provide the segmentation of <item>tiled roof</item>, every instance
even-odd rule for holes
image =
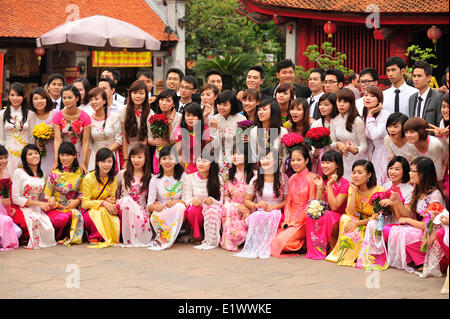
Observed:
[[[449,13],[449,0],[338,0],[340,1],[332,0],[252,0],[248,2],[251,2],[255,4],[306,10],[336,11],[341,12],[366,13],[366,8],[370,5],[374,4],[379,7],[380,13],[403,13],[407,14],[422,13],[427,13],[431,14],[436,13]]]
[[[69,17],[75,13],[74,4],[78,6],[79,10],[79,18],[83,18],[99,14],[128,22],[142,29],[160,41],[167,41],[167,34],[163,32],[166,26],[159,17],[147,4],[144,0],[0,0],[0,37],[36,38],[58,26],[64,24]],[[178,40],[175,36],[171,35],[170,41]]]

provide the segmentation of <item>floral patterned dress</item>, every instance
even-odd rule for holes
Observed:
[[[10,212],[11,210],[10,205],[6,206],[0,204],[0,251],[4,251],[14,249],[18,247],[19,243],[18,239],[22,233],[20,227],[15,224],[10,216]],[[11,179],[9,178],[6,169],[2,177],[0,174],[0,182],[4,185],[3,183],[11,183]],[[0,195],[1,200],[3,195],[4,194]]]
[[[80,191],[82,171],[79,167],[75,172],[56,169],[50,172],[44,192],[45,194],[45,199],[48,200],[52,197],[55,197],[57,203],[64,207],[68,205],[68,201],[77,199],[81,197]],[[55,229],[55,238],[58,242],[68,246],[72,244],[81,244],[84,228],[83,226],[84,222],[81,213],[78,209],[56,209],[46,212],[50,219]]]
[[[244,203],[246,192],[248,186],[245,181],[245,173],[237,171],[235,175],[234,181],[227,181],[224,186],[224,197],[225,201],[222,212],[222,237],[220,243],[221,247],[230,251],[237,251],[239,245],[243,243],[247,234],[248,227],[245,221],[239,217],[237,208],[239,205]]]
[[[25,206],[29,200],[40,200],[42,197],[45,185],[45,181],[44,177],[34,177],[29,175],[24,169],[20,168],[15,170],[12,180],[12,202],[20,207],[20,210],[17,210],[13,218],[14,222],[18,224],[22,229],[23,234],[29,237],[28,243],[25,248],[30,249],[37,249],[56,245],[54,229],[50,219],[40,207],[36,206],[27,207]]]
[[[146,209],[147,196],[148,192],[146,191],[142,192],[141,189],[142,186],[141,177],[134,176],[129,188],[125,184],[124,176],[125,170],[121,170],[117,177],[121,190],[121,195],[117,204],[119,208],[119,213],[121,217],[121,230],[124,246],[129,247],[147,247],[151,241],[153,233],[152,232],[149,220],[149,214]]]
[[[365,235],[366,226],[359,226],[349,233],[343,232],[348,223],[354,221],[370,219],[373,214],[373,207],[370,203],[370,199],[373,194],[377,192],[385,192],[384,188],[380,186],[375,186],[370,193],[363,197],[356,193],[356,201],[357,205],[355,213],[349,213],[347,206],[346,214],[342,215],[339,225],[339,238],[334,248],[325,260],[337,263],[339,265],[355,267],[355,262],[361,250],[363,239]],[[347,203],[351,198],[354,190],[350,186],[349,190]]]
[[[11,118],[10,122],[4,120],[5,109],[0,111],[0,145],[3,145],[8,150],[9,154],[7,169],[9,176],[12,176],[16,168],[22,167],[21,158],[21,154],[23,147],[32,141],[31,132],[28,130],[32,129],[29,125],[29,117],[25,123],[21,124],[22,118],[22,112],[20,108],[17,110],[13,107],[11,107]]]
[[[82,157],[81,150],[82,152],[82,146],[83,132],[85,127],[89,127],[91,124],[91,120],[88,114],[83,111],[81,111],[78,119],[74,121],[70,121],[66,120],[63,114],[63,111],[60,111],[54,115],[53,120],[53,125],[59,126],[61,131],[61,142],[69,142],[75,145],[77,152],[77,156],[79,163],[81,163]]]
[[[178,203],[170,208],[166,207],[160,212],[152,211],[150,221],[156,233],[156,236],[149,246],[149,250],[161,250],[170,248],[175,241],[179,233],[183,223],[185,207],[184,203]],[[172,200],[181,200],[184,181],[187,175],[184,172],[179,181],[172,176],[170,177],[164,175],[162,178],[156,177],[152,178],[149,187],[148,205],[158,202],[163,205]]]

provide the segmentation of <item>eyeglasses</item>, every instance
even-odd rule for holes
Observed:
[[[375,80],[359,80],[358,83],[361,84],[367,85],[373,82],[375,82]]]
[[[328,81],[324,81],[322,82],[326,85],[327,84],[334,84],[339,82],[335,80],[335,81],[330,80]]]

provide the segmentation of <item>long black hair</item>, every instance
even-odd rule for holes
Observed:
[[[208,175],[207,186],[208,196],[213,198],[217,200],[220,200],[221,194],[221,187],[220,180],[219,176],[220,170],[218,163],[214,160],[210,158],[207,158],[210,156],[206,156],[204,157],[200,155],[196,159],[201,158],[210,162],[210,166]],[[201,152],[203,153],[201,154],[206,154],[206,150],[205,153]],[[213,159],[214,155],[212,155]],[[211,152],[213,152],[212,149]]]
[[[244,167],[245,181],[247,185],[249,184],[254,175],[254,168],[255,164],[248,161],[248,145],[249,144],[245,143],[243,152],[244,156]],[[233,163],[230,169],[229,168],[228,180],[233,183],[235,179],[235,175],[237,171],[237,167]],[[234,142],[233,149],[233,154],[237,153],[239,149],[238,144]]]
[[[71,91],[74,94],[75,98],[78,98],[78,102],[77,100],[76,105],[78,108],[81,104],[81,95],[79,91],[75,86],[71,85],[68,85],[64,87],[63,88],[61,91],[61,109],[65,108],[65,106],[63,102],[63,92],[67,91]]]
[[[40,155],[40,151],[38,147],[34,144],[27,144],[23,149],[21,155],[21,159],[23,167],[27,174],[33,177],[34,177],[34,174],[29,166],[29,165],[26,159],[28,151],[30,150],[34,150],[38,152]],[[41,158],[40,156],[40,160],[37,166],[37,174],[39,178],[43,178],[44,174],[41,168]]]
[[[183,167],[179,163],[178,160],[174,167],[174,175],[173,175],[176,180],[180,180],[184,172],[184,171]],[[168,146],[164,147],[163,147],[159,153],[159,159],[160,161],[162,157],[166,156],[175,155],[173,154],[172,153],[172,147]],[[161,164],[159,164],[159,173],[157,177],[157,178],[161,178],[164,177],[164,170]]]
[[[77,158],[77,151],[73,143],[68,142],[64,142],[62,143],[61,143],[58,149],[58,162],[57,169],[61,171],[63,171],[63,166],[60,159],[59,155],[64,154],[75,156],[74,161],[71,168],[71,171],[74,172],[78,169],[79,165]]]
[[[163,113],[159,105],[159,101],[163,98],[167,98],[171,97],[174,104],[174,106],[171,111],[175,108],[179,101],[179,98],[176,91],[171,89],[164,89],[156,98],[153,109],[155,112],[155,114],[161,114]]]
[[[129,190],[131,187],[131,182],[134,177],[134,167],[131,160],[131,156],[136,155],[143,152],[145,156],[145,161],[143,169],[143,175],[141,179],[141,186],[140,190],[143,192],[148,190],[149,184],[151,177],[151,157],[150,152],[146,145],[145,145],[139,143],[132,147],[128,155],[128,160],[126,165],[126,169],[123,176],[124,178],[125,185]]]
[[[116,161],[113,152],[108,148],[104,147],[99,150],[96,154],[95,159],[95,173],[96,179],[98,183],[103,184],[100,177],[100,169],[98,165],[98,162],[103,161],[111,157],[113,161],[113,165],[108,173],[108,179],[106,183],[106,185],[113,182],[115,177],[116,167]]]
[[[26,90],[23,84],[22,84],[18,82],[15,82],[11,84],[8,94],[8,96],[11,91],[15,91],[18,95],[23,97],[23,102],[22,100],[21,108],[22,118],[20,127],[22,131],[23,127],[23,126],[27,119],[29,109],[26,97]],[[7,105],[3,116],[3,123],[8,122],[11,124],[11,103],[8,97]]]
[[[141,141],[145,139],[147,135],[147,119],[150,112],[150,107],[149,103],[148,90],[146,85],[144,81],[135,80],[131,85],[128,91],[125,120],[125,132],[128,137],[137,137]],[[140,119],[140,125],[139,130],[135,114],[135,105],[132,100],[131,93],[136,92],[144,89],[145,93],[145,98],[143,103],[141,107],[142,111]]]
[[[281,194],[281,181],[282,175],[280,167],[280,163],[275,163],[277,169],[273,172],[274,176],[273,188],[273,192],[277,199]],[[265,172],[264,174],[263,170],[261,166],[258,170],[256,179],[253,186],[256,193],[261,197],[263,192],[264,186],[264,178]],[[280,162],[279,158],[280,159],[278,151],[276,148],[271,150],[268,148],[265,155],[261,153],[259,157],[259,162],[264,157],[271,153],[275,161],[278,159],[278,162]],[[277,156],[273,156],[273,154],[277,154]]]

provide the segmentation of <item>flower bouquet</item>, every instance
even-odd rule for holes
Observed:
[[[3,198],[9,198],[10,196],[10,191],[12,183],[11,178],[2,178],[4,179],[0,179],[0,194],[2,197]]]
[[[371,195],[370,204],[371,206],[372,204],[374,213],[378,213],[379,215],[377,219],[377,228],[375,232],[376,239],[378,240],[382,238],[382,232],[384,224],[384,220],[383,211],[386,214],[390,213],[390,208],[388,207],[383,207],[380,203],[381,201],[385,199],[389,199],[392,195],[390,190],[389,190],[385,192],[377,192]]]
[[[237,122],[237,134],[235,135],[242,135],[240,134],[248,135],[248,133],[252,128],[256,126],[256,124],[252,121],[248,120],[245,120]]]
[[[430,203],[427,207],[427,210],[418,212],[423,218],[423,220],[422,220],[425,224],[424,238],[423,238],[420,251],[421,250],[422,252],[426,252],[429,239],[434,229],[434,223],[433,212],[438,213],[442,213],[445,209],[441,204],[437,202],[432,202],[434,203]]]
[[[307,143],[316,149],[320,149],[326,146],[331,144],[332,142],[330,135],[330,131],[328,128],[324,127],[316,127],[318,128],[313,128],[309,130],[306,134],[306,143]]]
[[[296,146],[305,142],[304,138],[299,134],[297,133],[287,133],[289,134],[285,134],[281,139],[281,143],[285,145],[285,146],[289,152],[290,153],[292,153],[293,148]]]
[[[328,207],[327,203],[321,200],[313,200],[308,203],[307,215],[308,214],[312,219],[317,220],[323,215],[328,208]]]
[[[168,120],[165,114],[155,114],[149,118],[150,128],[154,138],[158,138],[167,139],[168,137],[169,131]],[[158,149],[158,151],[162,149],[161,145]]]
[[[41,124],[35,126],[32,133],[34,137],[41,147],[39,148],[43,150],[40,151],[41,158],[46,156],[46,150],[45,146],[53,135],[53,130],[51,126],[45,123],[41,123]]]

